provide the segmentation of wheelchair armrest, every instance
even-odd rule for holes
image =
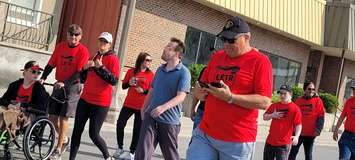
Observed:
[[[31,108],[27,108],[25,112],[32,114],[39,115],[46,115],[46,112],[45,111],[33,108],[29,107]]]

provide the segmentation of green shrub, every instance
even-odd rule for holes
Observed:
[[[272,97],[272,103],[276,103],[280,101],[280,97],[278,93],[276,92],[278,91],[274,91]]]
[[[303,88],[297,86],[293,86],[292,89],[293,94],[292,97],[292,101],[295,102],[297,98],[303,96],[304,93]]]
[[[325,109],[327,113],[334,113],[336,110],[339,104],[338,100],[336,96],[329,93],[320,93],[319,95],[323,102]]]
[[[204,64],[190,64],[188,67],[190,71],[191,75],[191,84],[193,87],[196,81],[197,81],[201,71],[205,66]]]

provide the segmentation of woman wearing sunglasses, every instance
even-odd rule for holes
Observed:
[[[35,61],[30,61],[25,64],[24,69],[22,69],[23,73],[23,77],[9,84],[9,86],[7,90],[4,94],[0,99],[0,106],[4,106],[10,108],[10,107],[23,108],[21,109],[28,108],[33,108],[39,110],[45,110],[47,103],[48,95],[45,89],[41,83],[37,81],[43,69],[39,67],[38,63]]]
[[[305,156],[305,160],[312,160],[312,154],[314,141],[316,137],[320,135],[322,129],[324,124],[324,117],[325,113],[323,103],[321,99],[315,91],[315,87],[314,83],[310,82],[305,82],[303,88],[304,92],[303,96],[298,98],[295,102],[300,108],[302,113],[302,130],[300,138],[299,136],[299,141],[296,146],[292,146],[291,151],[289,156],[289,160],[295,160],[300,147],[303,143]]]
[[[113,86],[117,84],[119,75],[120,68],[119,59],[111,48],[112,46],[113,39],[111,34],[107,32],[102,32],[98,38],[98,47],[99,51],[92,57],[84,67],[84,69],[81,74],[81,79],[84,84],[84,88],[78,104],[75,116],[74,128],[72,133],[70,155],[69,160],[74,160],[75,159],[80,146],[81,136],[87,121],[90,120],[89,129],[89,135],[94,144],[97,146],[102,153],[105,159],[111,159],[108,150],[107,145],[103,138],[100,135],[100,131],[104,121],[106,118],[111,102],[113,90]]]
[[[122,89],[128,89],[128,92],[119,116],[117,120],[116,129],[118,149],[113,156],[119,159],[134,159],[134,155],[138,141],[142,119],[141,121],[141,109],[143,105],[146,96],[153,80],[154,74],[149,68],[151,64],[152,60],[151,56],[147,53],[141,52],[136,59],[135,68],[130,69],[128,70],[122,83]],[[123,152],[124,129],[126,125],[128,120],[134,113],[134,119],[133,134],[131,143],[130,148],[130,152]]]

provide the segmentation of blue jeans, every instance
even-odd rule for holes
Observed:
[[[189,147],[187,151],[187,160],[252,160],[255,146],[255,142],[239,143],[222,141],[214,139],[206,134],[198,127],[193,131],[192,142]]]
[[[351,160],[354,160],[355,158],[355,134],[350,132],[344,131],[338,143],[339,149],[339,159],[342,160],[350,160],[350,156],[351,158]]]
[[[204,111],[199,107],[196,112],[194,119],[193,128],[194,129],[199,126],[200,123],[203,117],[203,115]]]

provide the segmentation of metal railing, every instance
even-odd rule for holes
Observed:
[[[5,42],[32,48],[48,50],[50,39],[51,41],[51,36],[53,20],[53,15],[43,12],[39,11],[0,1],[0,42]]]

